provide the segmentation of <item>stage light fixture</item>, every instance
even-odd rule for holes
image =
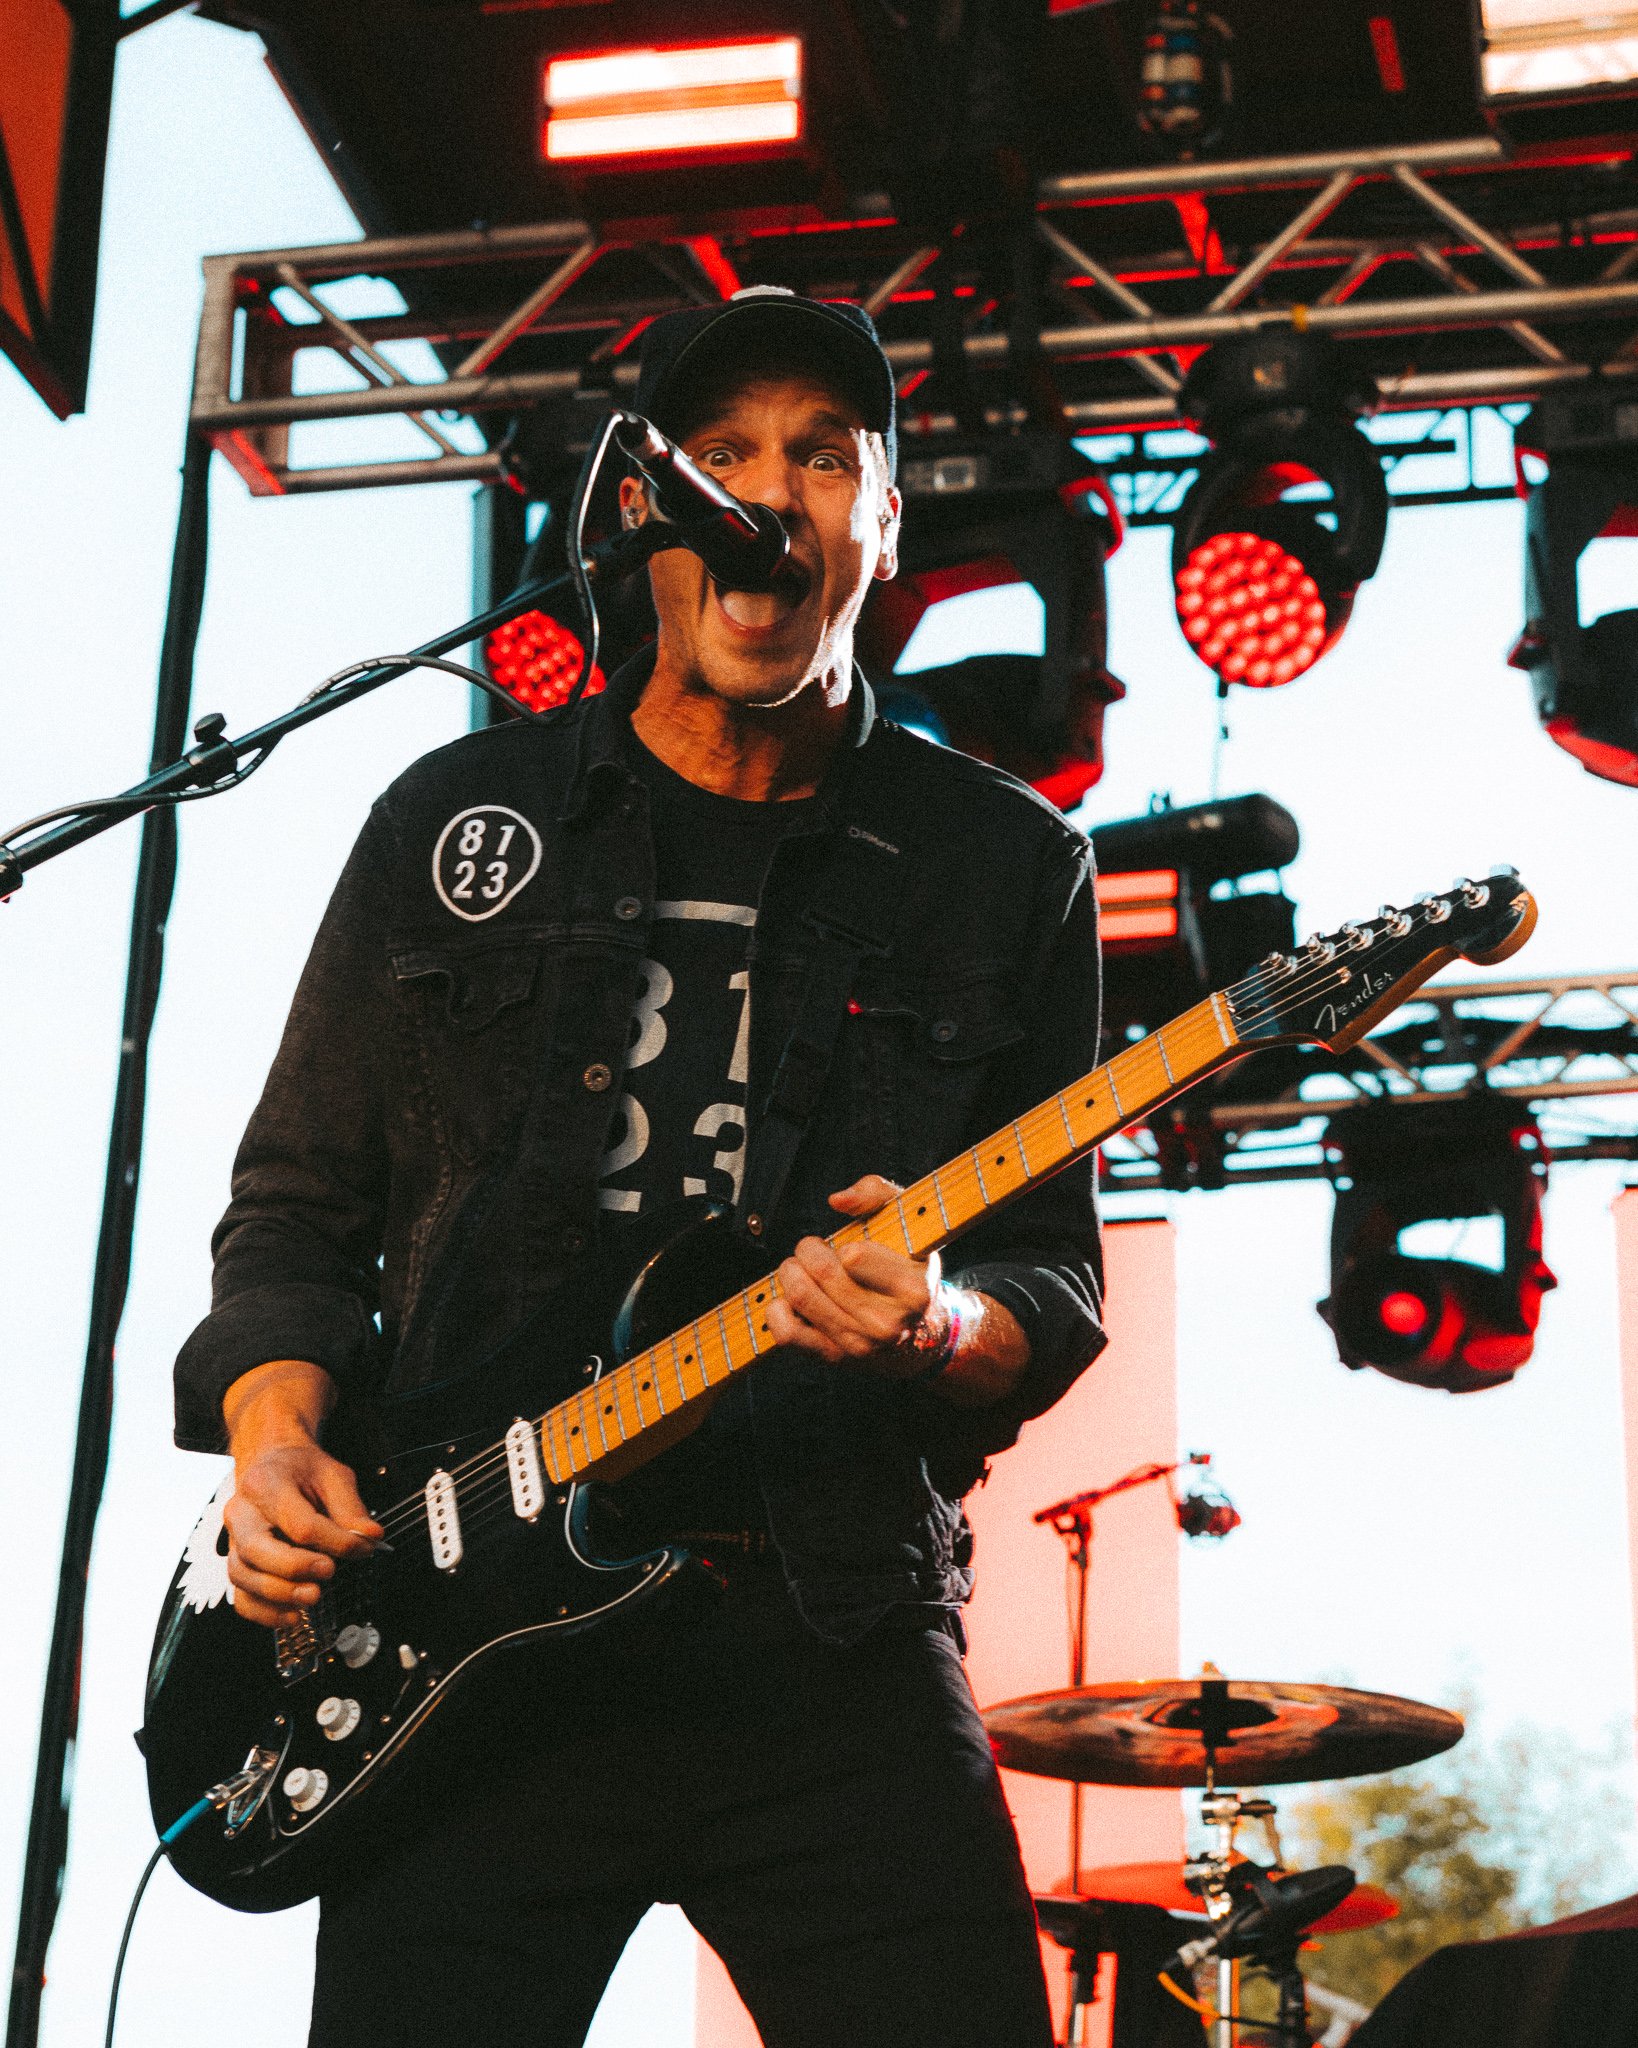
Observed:
[[[1333,1118],[1326,1139],[1333,1163],[1340,1171],[1331,1242],[1331,1288],[1319,1311],[1332,1328],[1340,1358],[1351,1369],[1371,1368],[1409,1383],[1460,1393],[1506,1384],[1531,1356],[1543,1294],[1557,1284],[1542,1257],[1541,1202],[1548,1172],[1535,1123],[1516,1102],[1480,1096],[1431,1105],[1366,1105]],[[1456,1225],[1457,1247],[1489,1221],[1498,1251],[1489,1265],[1471,1258],[1418,1256],[1404,1247],[1428,1224]]]
[[[1638,82],[1638,13],[1628,6],[1579,8],[1562,0],[1479,0],[1481,85],[1486,99],[1503,102],[1542,101],[1590,97],[1633,88]]]
[[[1638,787],[1638,608],[1621,608],[1585,621],[1581,587],[1582,557],[1596,539],[1638,540],[1638,400],[1596,393],[1540,401],[1515,430],[1515,448],[1545,460],[1548,474],[1529,491],[1526,520],[1525,629],[1508,659],[1531,676],[1539,716],[1549,736],[1602,779]]]
[[[1270,332],[1216,345],[1196,361],[1183,388],[1182,409],[1214,443],[1174,522],[1173,569],[1176,608],[1183,636],[1221,683],[1278,688],[1306,671],[1333,645],[1348,622],[1358,585],[1376,571],[1385,537],[1388,500],[1379,457],[1355,424],[1365,398],[1350,387],[1345,367],[1324,337]]]
[[[1295,858],[1301,839],[1292,814],[1268,796],[1249,795],[1185,808],[1160,808],[1136,818],[1092,827],[1104,969],[1105,1034],[1115,1043],[1152,1030],[1217,986],[1235,979],[1270,951],[1290,951],[1294,937],[1294,906],[1282,893],[1241,888],[1247,877],[1274,873]]]
[[[799,143],[803,126],[803,43],[797,35],[674,47],[615,50],[550,58],[545,64],[543,152],[550,162],[575,164],[760,151]]]
[[[1121,540],[1118,513],[1098,471],[1060,434],[1029,430],[994,436],[946,439],[901,461],[904,508],[898,578],[874,586],[859,627],[859,658],[885,689],[889,714],[1015,774],[1065,810],[1077,804],[1102,773],[1102,730],[1105,711],[1126,692],[1107,667],[1104,562]],[[1042,600],[1043,634],[1041,653],[984,653],[931,668],[895,673],[917,627],[934,605],[974,592],[1029,584]]]
[[[562,623],[542,611],[532,610],[493,630],[483,641],[485,666],[492,678],[530,711],[549,710],[566,701],[578,676],[583,653],[581,641]],[[606,686],[602,668],[593,666],[585,694],[596,694]]]

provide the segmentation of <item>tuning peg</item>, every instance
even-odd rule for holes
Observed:
[[[1295,963],[1292,959],[1278,952],[1273,952],[1258,962],[1258,971],[1263,972],[1273,977],[1281,977],[1294,971]]]
[[[1341,935],[1347,942],[1347,951],[1367,950],[1374,942],[1373,934],[1354,923],[1350,922],[1343,924],[1340,929]]]
[[[1312,963],[1325,964],[1334,957],[1336,950],[1334,943],[1318,935],[1312,935],[1304,944],[1300,950],[1302,957]]]
[[[1507,864],[1498,864],[1491,867],[1487,872],[1492,879],[1518,882],[1519,876],[1517,869]]]
[[[1430,893],[1418,899],[1419,906],[1426,911],[1429,922],[1436,924],[1447,920],[1452,915],[1450,902],[1438,895]]]
[[[1491,893],[1487,885],[1466,878],[1458,885],[1465,907],[1474,910],[1481,908],[1489,899]]]
[[[1400,938],[1408,934],[1412,928],[1412,918],[1406,910],[1396,906],[1382,905],[1377,914],[1386,921],[1384,933],[1385,937]]]

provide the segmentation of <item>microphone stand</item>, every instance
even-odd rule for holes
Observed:
[[[194,725],[195,747],[112,798],[92,800],[61,823],[39,831],[20,845],[0,846],[0,901],[16,892],[30,870],[132,817],[157,808],[166,798],[218,795],[237,785],[244,761],[258,767],[284,737],[369,693],[422,663],[436,667],[439,658],[504,624],[568,586],[574,580],[568,572],[554,578],[532,580],[474,617],[395,658],[366,664],[270,720],[237,737],[227,737],[221,714],[207,714]],[[610,580],[629,573],[661,548],[682,544],[671,534],[638,529],[588,551],[588,574]],[[495,685],[495,693],[516,709],[512,696]]]
[[[0,901],[17,891],[29,871],[137,815],[145,816],[134,900],[119,1061],[58,1589],[45,1680],[7,2017],[6,2048],[36,2048],[46,1960],[66,1871],[72,1755],[77,1731],[85,1606],[95,1524],[106,1476],[113,1412],[115,1344],[128,1286],[143,1135],[148,1047],[159,995],[165,925],[175,887],[178,801],[222,794],[260,766],[284,737],[369,693],[423,661],[432,664],[574,583],[572,573],[530,581],[474,617],[397,658],[364,664],[280,715],[233,739],[220,713],[196,721],[194,748],[182,754],[206,575],[210,442],[190,432],[185,443],[178,521],[161,653],[151,773],[118,795],[72,808],[19,843],[0,846]],[[586,552],[587,576],[608,581],[632,572],[660,548],[684,544],[676,530],[651,522]]]
[[[1049,1524],[1066,1542],[1075,1583],[1070,1646],[1070,1687],[1080,1689],[1085,1683],[1089,1582],[1095,1509],[1111,1497],[1159,1480],[1169,1481],[1182,1466],[1210,1462],[1208,1454],[1168,1463],[1153,1463],[1138,1467],[1102,1488],[1086,1490],[1034,1513],[1032,1520],[1036,1525]],[[1071,1785],[1071,1803],[1069,1863],[1071,1891],[1078,1894],[1082,1861],[1083,1787],[1079,1780]]]

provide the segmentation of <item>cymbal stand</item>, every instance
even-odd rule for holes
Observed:
[[[1215,1926],[1229,1917],[1238,1903],[1228,1885],[1238,1831],[1246,1823],[1261,1829],[1268,1869],[1284,1868],[1274,1802],[1260,1797],[1215,1788],[1215,1748],[1207,1744],[1207,1782],[1201,1803],[1201,1821],[1215,1836],[1211,1846],[1203,1855],[1190,1858],[1185,1867],[1185,1883],[1200,1895],[1205,1910]],[[1272,2030],[1283,2048],[1309,2048],[1305,1981],[1295,1960],[1302,1933],[1252,1957],[1276,1979],[1279,1987],[1278,2017]],[[1216,2010],[1213,2048],[1236,2048],[1238,1996],[1235,1960],[1223,1956],[1217,1960]]]

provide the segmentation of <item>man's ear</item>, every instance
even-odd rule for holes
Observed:
[[[898,572],[898,547],[902,517],[902,496],[896,486],[890,485],[885,490],[881,515],[881,547],[873,575],[876,580],[892,580]]]
[[[629,531],[641,526],[650,514],[646,490],[643,482],[639,477],[628,476],[620,482],[619,495],[622,529]]]

